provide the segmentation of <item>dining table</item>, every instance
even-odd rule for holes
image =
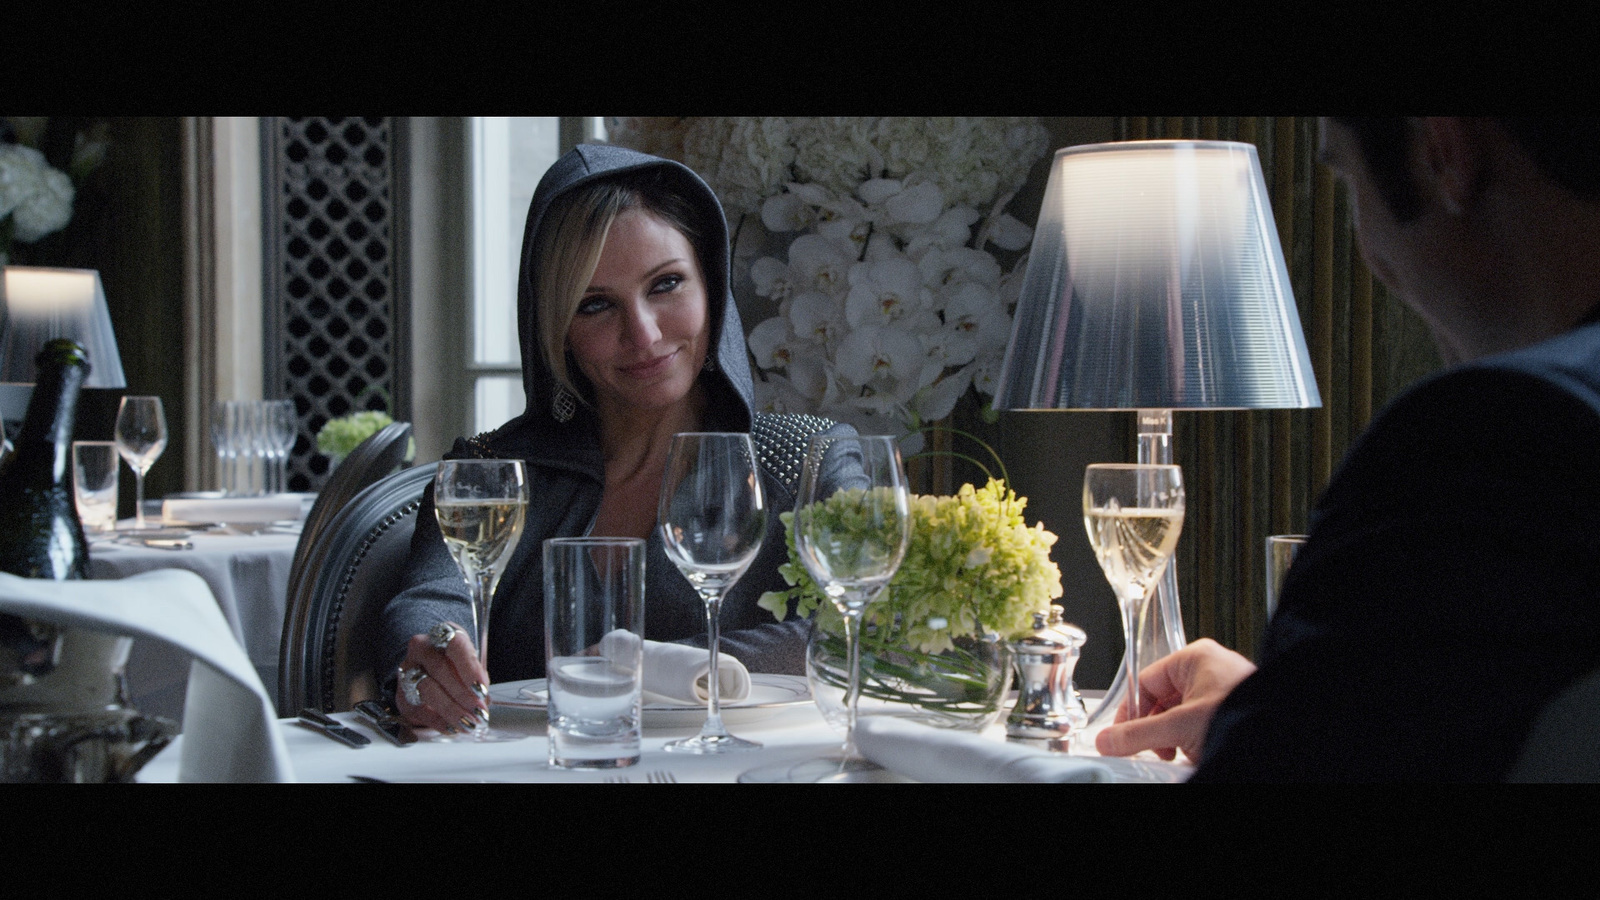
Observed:
[[[844,736],[822,717],[803,676],[757,675],[751,702],[723,704],[723,720],[731,732],[762,744],[758,750],[702,755],[667,752],[668,741],[697,734],[705,718],[704,708],[664,701],[644,705],[641,755],[636,765],[605,769],[559,769],[548,766],[548,741],[539,680],[491,685],[491,719],[496,729],[526,735],[520,740],[481,744],[467,740],[436,741],[439,733],[419,728],[416,742],[398,745],[354,712],[333,713],[331,717],[369,741],[354,749],[291,717],[277,721],[297,781],[323,783],[761,783],[787,780],[786,774],[807,761],[839,753]],[[1079,732],[1066,752],[1092,759],[1110,768],[1116,783],[1176,783],[1187,779],[1191,767],[1149,759],[1116,759],[1097,757],[1092,732]],[[138,773],[139,783],[178,782],[182,735]],[[885,769],[848,773],[828,780],[852,782],[915,783],[913,779]],[[1004,716],[981,733],[984,739],[1005,743]],[[1091,711],[1101,692],[1084,692]]]
[[[220,524],[206,522],[197,527],[169,526],[137,531],[131,518],[119,522],[116,533],[90,535],[89,572],[90,579],[119,579],[157,569],[180,569],[194,572],[205,580],[231,629],[263,682],[274,691],[278,682],[281,635],[286,613],[288,585],[300,531],[300,522]],[[145,714],[181,719],[190,662],[151,643],[135,641],[125,668],[132,706]]]

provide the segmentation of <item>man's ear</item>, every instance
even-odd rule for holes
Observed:
[[[1414,144],[1421,158],[1414,160],[1420,186],[1451,215],[1461,215],[1477,195],[1484,172],[1484,150],[1477,122],[1459,117],[1425,117],[1414,120]]]

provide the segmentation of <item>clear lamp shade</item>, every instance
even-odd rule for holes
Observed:
[[[63,337],[78,341],[87,351],[90,368],[84,387],[125,389],[126,381],[101,280],[96,270],[14,266],[6,266],[0,284],[0,383],[32,384],[36,376],[35,354],[50,340]]]
[[[995,409],[1248,409],[1317,407],[1321,404],[1257,154],[1252,144],[1210,141],[1136,141],[1069,147],[1055,154],[1014,318],[1013,330],[994,401]]]

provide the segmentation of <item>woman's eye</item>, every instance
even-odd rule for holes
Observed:
[[[682,284],[683,278],[677,275],[667,275],[658,280],[655,285],[655,291],[659,293],[672,291]]]
[[[611,303],[604,297],[600,296],[584,297],[580,302],[576,312],[581,315],[590,315],[601,312],[608,308]]]

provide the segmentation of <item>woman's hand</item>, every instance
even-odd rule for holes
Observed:
[[[1197,765],[1201,760],[1204,741],[1214,711],[1231,690],[1256,670],[1256,666],[1243,656],[1204,637],[1150,665],[1139,674],[1140,702],[1151,709],[1145,716],[1129,722],[1126,702],[1117,712],[1115,723],[1097,734],[1096,750],[1106,756],[1127,756],[1151,748],[1163,760],[1173,760],[1179,748]]]
[[[444,622],[425,634],[414,635],[408,642],[406,655],[400,666],[395,701],[398,712],[410,724],[451,733],[472,729],[477,721],[486,720],[488,706],[487,689],[489,678],[473,647],[465,629],[452,622]],[[407,688],[408,682],[415,687],[414,693]]]

